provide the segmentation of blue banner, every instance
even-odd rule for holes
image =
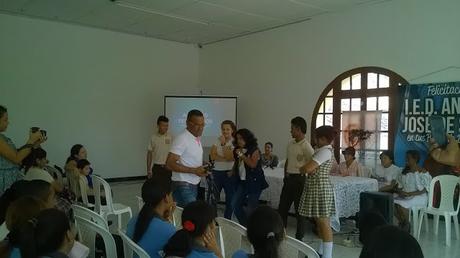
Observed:
[[[422,165],[428,154],[428,143],[431,139],[431,135],[429,119],[432,114],[444,117],[444,123],[447,133],[454,135],[458,139],[460,139],[460,82],[449,82],[447,83],[439,83],[412,85],[403,86],[399,87],[400,106],[398,124],[398,128],[395,139],[395,164],[401,167],[405,167],[405,154],[407,150],[418,150],[422,156],[421,163]]]

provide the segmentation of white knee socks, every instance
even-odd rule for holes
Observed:
[[[333,246],[333,242],[324,242],[323,247],[324,245],[323,249],[323,253],[322,257],[325,258],[332,258],[332,252]]]
[[[321,239],[320,241],[318,251],[317,249],[318,254],[323,255],[324,251],[323,240]]]

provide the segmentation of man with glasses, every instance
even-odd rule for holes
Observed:
[[[173,196],[179,207],[185,207],[187,204],[196,200],[198,186],[202,177],[207,176],[208,172],[205,166],[203,166],[203,150],[201,142],[201,137],[205,124],[203,113],[198,110],[192,110],[187,114],[186,130],[175,138],[174,137],[173,143],[166,162],[166,165],[168,169],[172,170],[172,180]]]

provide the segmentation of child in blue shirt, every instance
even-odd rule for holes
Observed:
[[[221,258],[223,257],[217,243],[215,234],[216,226],[215,217],[216,219],[216,212],[214,208],[208,204],[202,201],[195,201],[186,206],[182,214],[182,229],[178,231],[171,238],[164,248],[165,257],[203,258]]]
[[[255,252],[253,255],[249,254],[242,250],[235,252],[232,258],[247,258],[251,257],[256,258],[280,258],[279,249],[280,244],[285,238],[285,231],[283,222],[278,212],[267,206],[260,206],[249,216],[247,231],[249,241],[253,245]]]
[[[171,185],[168,181],[158,177],[150,178],[142,185],[142,198],[144,202],[144,205],[137,217],[133,217],[129,222],[127,228],[127,235],[130,237],[153,258],[158,258],[163,257],[159,254],[172,235],[174,235],[176,231],[175,227],[170,223],[175,206],[172,195]]]

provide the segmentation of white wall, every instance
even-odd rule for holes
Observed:
[[[336,13],[315,17],[310,21],[206,46],[200,50],[200,87],[204,88],[207,94],[232,94],[239,95],[239,119],[240,125],[254,130],[260,141],[272,140],[278,149],[278,154],[284,155],[286,143],[289,138],[289,120],[297,114],[311,120],[312,112],[319,96],[325,87],[338,75],[353,68],[365,66],[379,66],[395,71],[408,80],[453,65],[460,66],[460,1],[456,0],[431,1],[427,0],[397,0],[368,6],[362,6]],[[413,82],[446,81],[460,80],[460,69],[451,69]]]
[[[40,126],[48,130],[49,140],[43,147],[48,151],[49,160],[62,166],[73,144],[80,143],[88,147],[89,159],[95,167],[95,172],[109,178],[145,175],[145,153],[148,140],[152,131],[152,124],[158,115],[163,112],[163,94],[197,94],[198,66],[198,52],[194,46],[96,29],[21,17],[0,15],[0,104],[9,107],[10,125],[6,133],[19,146],[24,143],[30,126]]]

